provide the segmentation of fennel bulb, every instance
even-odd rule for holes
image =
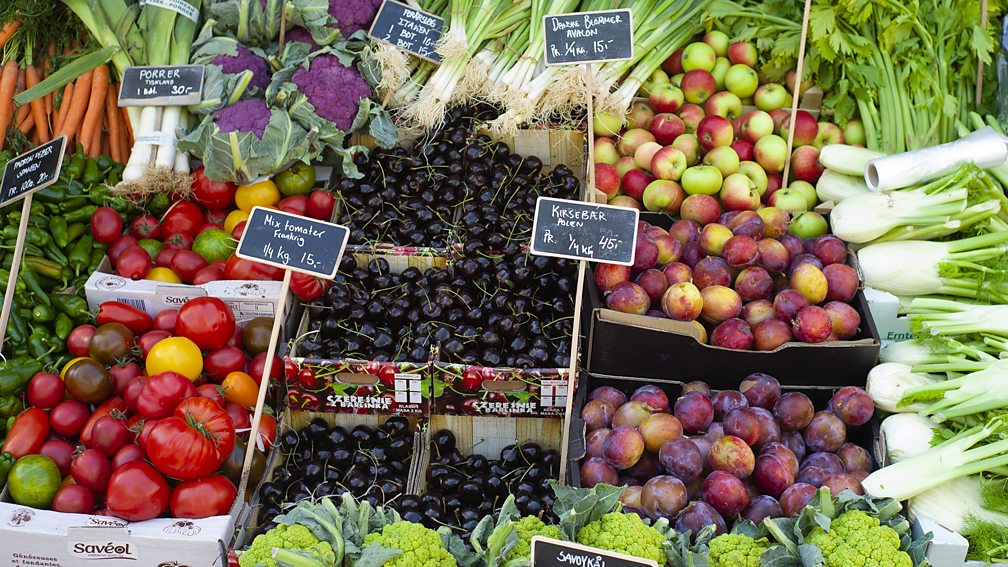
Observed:
[[[924,374],[913,373],[909,365],[889,362],[877,365],[869,372],[865,389],[872,399],[876,407],[890,413],[907,413],[920,411],[925,407],[923,403],[899,405],[906,391],[912,388],[930,385],[937,381],[936,379]]]
[[[883,420],[880,429],[885,442],[886,455],[891,463],[896,463],[929,451],[934,433],[933,431],[934,423],[927,418],[915,413],[899,413],[890,416]]]
[[[967,517],[971,515],[981,519],[1008,526],[1008,515],[989,510],[984,507],[982,488],[983,481],[978,474],[955,479],[925,491],[911,498],[908,503],[908,511],[912,517],[923,516],[931,519],[945,528],[958,533],[962,533],[966,524]]]

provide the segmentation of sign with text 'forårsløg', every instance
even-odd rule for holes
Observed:
[[[435,50],[444,30],[444,20],[426,12],[412,8],[402,3],[391,0],[385,0],[382,4],[369,32],[370,37],[393,45],[435,63],[441,62],[442,57]]]

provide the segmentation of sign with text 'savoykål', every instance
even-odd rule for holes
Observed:
[[[201,65],[178,65],[176,66],[139,66],[127,68],[123,74],[118,101],[118,106],[186,106],[198,104],[201,100],[205,67]]]
[[[55,182],[59,177],[67,140],[65,136],[60,137],[8,161],[4,169],[2,181],[0,181],[0,204],[6,204],[26,196]]]
[[[531,567],[659,567],[655,561],[589,547],[570,542],[557,540],[535,535],[531,541]]]
[[[347,227],[261,207],[254,207],[248,219],[236,252],[239,257],[289,270],[305,273],[328,279],[335,277],[348,240],[349,231]]]
[[[385,0],[380,7],[369,32],[369,36],[410,52],[417,56],[439,64],[442,58],[435,50],[444,30],[444,20],[426,12],[412,8],[402,3],[392,0]]]
[[[619,9],[606,11],[584,12],[544,16],[543,22],[545,34],[545,65],[581,64],[632,59],[634,50],[633,39],[632,14],[630,9]]]
[[[544,197],[539,197],[536,205],[531,246],[531,253],[540,255],[625,265],[633,265],[639,216],[639,210],[629,208]]]

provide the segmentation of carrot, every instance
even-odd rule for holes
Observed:
[[[18,74],[17,69],[17,64],[12,58],[4,64],[0,77],[0,150],[2,150],[4,145],[4,138],[14,116],[14,107],[13,98]]]
[[[126,163],[128,161],[131,151],[132,142],[131,131],[131,127],[128,116],[121,112],[117,112],[117,120],[120,126],[120,130],[118,142],[119,144],[119,151],[122,158],[122,163]]]
[[[89,100],[86,113],[80,128],[80,140],[84,147],[85,152],[90,154],[99,150],[92,147],[92,142],[96,138],[95,129],[101,130],[101,119],[104,115],[104,107],[106,103],[106,92],[108,88],[109,72],[107,65],[103,64],[93,70]]]
[[[55,137],[65,135],[68,139],[72,139],[77,134],[82,122],[83,122],[91,93],[91,88],[92,78],[94,71],[90,71],[78,78],[77,83],[74,89],[72,100],[68,101],[64,101],[64,104],[70,103],[65,119]],[[78,141],[84,143],[82,138],[78,136]]]
[[[44,101],[40,98],[30,102],[31,113],[40,139],[44,141],[48,141],[49,131]],[[31,88],[38,84],[40,80],[38,70],[33,65],[29,65],[26,70],[26,87]]]
[[[134,134],[131,121],[126,107],[121,108],[121,112],[123,116],[123,120],[125,125],[126,137],[127,145],[132,145],[134,138]]]
[[[34,119],[30,112],[25,115],[24,119],[20,122],[18,122],[18,128],[21,132],[26,134],[32,130],[35,126]]]
[[[109,128],[108,141],[108,153],[116,163],[124,163],[121,151],[121,141],[122,137],[120,120],[121,116],[117,111],[115,90],[113,85],[107,91],[105,108],[106,114],[105,118]]]
[[[53,123],[53,132],[54,134],[60,130],[64,121],[70,105],[70,101],[73,95],[74,87],[74,82],[72,81],[67,83],[63,92],[60,105]]]
[[[102,131],[101,120],[99,119],[98,124],[91,135],[90,142],[85,147],[87,148],[86,153],[87,157],[96,158],[99,156],[101,147]],[[81,141],[83,142],[84,138],[82,133]]]
[[[107,135],[102,137],[101,146],[101,150],[98,155],[102,155],[109,156],[111,153],[111,141],[110,143],[111,135]]]
[[[19,126],[30,116],[30,105],[25,105],[17,108],[12,124],[15,124]]]
[[[3,47],[6,43],[16,32],[20,28],[21,22],[19,19],[5,23],[0,30],[0,47]]]

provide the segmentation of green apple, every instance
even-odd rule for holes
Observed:
[[[614,113],[600,112],[596,112],[593,117],[593,125],[595,134],[603,136],[617,136],[623,125],[623,120],[622,116]]]
[[[768,182],[767,174],[759,164],[753,161],[743,161],[739,163],[738,172],[747,176],[755,185],[761,198],[767,190]]]
[[[769,199],[769,205],[791,213],[803,212],[808,210],[808,202],[805,196],[800,192],[789,187],[785,187],[774,192]]]
[[[797,191],[804,196],[808,205],[808,210],[814,209],[818,202],[818,198],[814,186],[806,181],[797,180],[789,183],[789,188],[795,191]]]
[[[718,91],[723,91],[725,88],[725,80],[727,72],[731,66],[730,61],[724,57],[717,57],[714,67],[710,72],[715,79],[716,87]]]
[[[724,78],[724,84],[726,88],[740,98],[744,98],[753,96],[759,86],[758,76],[755,70],[748,66],[744,65],[732,65],[727,71]]]
[[[816,238],[827,234],[829,229],[827,221],[821,214],[814,212],[805,212],[795,217],[790,224],[788,229],[788,233],[804,239]]]
[[[717,55],[712,47],[702,42],[695,42],[688,45],[684,48],[681,62],[684,73],[696,69],[702,69],[706,71],[711,71],[715,66]]]
[[[708,165],[698,165],[686,169],[682,176],[681,181],[682,186],[685,192],[690,195],[696,194],[715,195],[720,191],[723,179],[722,173],[718,168]]]

